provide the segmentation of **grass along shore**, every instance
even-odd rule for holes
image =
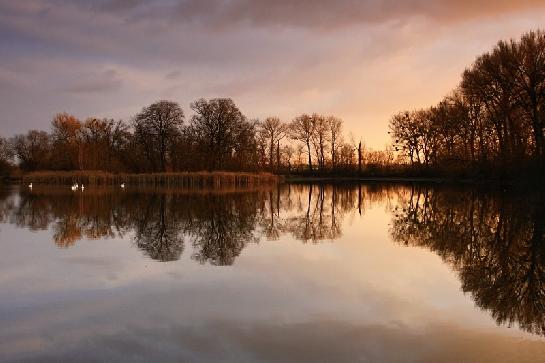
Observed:
[[[135,174],[117,174],[99,171],[41,171],[23,174],[20,179],[21,183],[25,184],[72,185],[75,183],[86,185],[118,185],[122,183],[128,185],[151,186],[184,187],[223,187],[227,186],[244,187],[253,185],[257,185],[277,183],[281,178],[271,173],[223,172],[225,171],[209,172],[178,172]]]

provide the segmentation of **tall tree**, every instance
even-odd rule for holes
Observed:
[[[133,124],[135,131],[135,135],[154,171],[166,171],[169,157],[169,152],[175,140],[180,134],[183,125],[184,115],[182,108],[175,102],[162,100],[143,108],[141,112],[134,117]]]
[[[390,122],[390,133],[394,141],[396,147],[396,151],[400,151],[406,155],[412,164],[417,162],[420,163],[420,151],[421,145],[419,141],[420,137],[420,132],[418,123],[416,122],[415,113],[413,112],[404,111],[393,116]]]
[[[312,153],[311,144],[314,137],[316,127],[314,118],[306,114],[296,117],[290,124],[289,129],[290,137],[294,140],[300,141],[306,146],[308,158],[308,166],[310,171],[314,170],[313,169],[312,162]]]
[[[82,165],[81,161],[80,136],[81,122],[74,116],[64,112],[58,114],[53,118],[51,126],[52,130],[51,135],[53,149],[52,156],[52,164],[55,169],[70,170],[80,169]]]
[[[115,121],[112,119],[106,119],[88,118],[83,124],[80,132],[83,151],[84,155],[83,159],[84,163],[84,169],[119,171],[125,145],[127,144],[129,136],[128,127],[123,121]]]
[[[0,137],[0,173],[2,173],[8,170],[12,161],[14,155],[12,146],[10,142],[6,139],[2,137]]]
[[[274,168],[274,154],[275,148],[280,141],[286,136],[287,129],[287,125],[281,122],[279,118],[275,117],[267,117],[263,122],[259,124],[259,131],[262,135],[268,145],[269,155],[269,166],[272,171]]]
[[[534,154],[537,159],[541,162],[543,168],[545,160],[545,142],[544,138],[545,126],[545,31],[536,31],[525,34],[518,44],[511,41],[510,47],[515,55],[516,54],[514,85],[517,95],[517,99],[530,121],[535,145]]]
[[[313,114],[312,116],[314,127],[314,132],[312,138],[312,142],[315,150],[317,161],[318,166],[320,170],[324,169],[326,164],[325,157],[329,140],[329,119],[321,115],[317,114]]]
[[[241,133],[249,127],[248,122],[245,117],[234,103],[232,99],[226,98],[219,98],[210,100],[200,99],[191,104],[191,108],[196,114],[192,116],[190,126],[200,146],[200,152],[209,170],[224,169],[235,153],[237,149],[241,150],[244,145],[239,145]]]
[[[50,167],[51,147],[51,142],[49,134],[44,131],[31,130],[25,134],[14,136],[10,141],[14,152],[18,159],[20,168],[26,171],[31,171],[48,169]]]
[[[341,139],[342,135],[342,131],[343,123],[342,119],[332,116],[331,115],[328,119],[329,133],[329,137],[331,153],[331,164],[333,169],[335,169],[337,165],[338,156],[337,156],[339,145],[342,141]]]

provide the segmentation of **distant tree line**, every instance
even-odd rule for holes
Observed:
[[[303,114],[286,123],[275,117],[269,117],[261,121],[247,118],[230,98],[200,99],[190,104],[192,114],[188,121],[179,103],[162,100],[145,107],[128,122],[104,118],[99,119],[92,117],[82,121],[67,113],[59,113],[53,117],[50,132],[35,130],[6,139],[0,138],[0,160],[5,166],[14,160],[22,171],[58,170],[100,170],[114,172],[155,172],[209,170],[292,172],[317,172],[361,169],[367,157],[369,163],[385,163],[393,160],[392,152],[366,151],[365,146],[343,135],[343,121],[337,117],[314,114]]]
[[[543,169],[545,165],[545,144],[544,139],[545,117],[545,34],[542,30],[524,34],[520,40],[501,41],[489,52],[482,55],[463,73],[461,83],[451,94],[436,105],[427,109],[400,112],[390,120],[390,133],[394,141],[394,148],[404,156],[406,162],[413,166],[443,167],[449,169],[490,170],[504,172],[515,172],[525,167]]]
[[[261,120],[247,118],[230,98],[200,99],[190,104],[192,115],[187,119],[180,105],[174,102],[162,100],[145,107],[128,122],[92,117],[82,121],[66,113],[60,113],[53,118],[50,132],[35,130],[7,139],[0,138],[0,173],[5,172],[15,162],[22,171],[53,170],[100,170],[114,172],[154,172],[211,170],[250,171],[269,171],[279,173],[369,173],[374,168],[385,176],[387,170],[406,175],[421,170],[456,172],[494,173],[515,175],[522,170],[545,170],[545,33],[540,31],[526,33],[520,40],[500,41],[493,50],[480,56],[463,74],[460,84],[453,92],[436,105],[426,109],[400,112],[392,117],[389,126],[393,144],[379,151],[368,150],[363,143],[343,134],[343,121],[336,117],[317,114],[302,114],[287,122],[271,116]]]

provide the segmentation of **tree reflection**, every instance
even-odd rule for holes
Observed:
[[[63,249],[73,246],[81,239],[106,239],[130,235],[135,245],[151,258],[158,261],[177,261],[183,253],[186,241],[192,246],[191,258],[199,262],[217,265],[231,265],[249,243],[256,243],[263,237],[269,240],[277,240],[286,233],[303,242],[311,241],[315,243],[326,240],[334,240],[342,236],[342,222],[346,214],[361,212],[371,195],[383,192],[384,187],[373,191],[371,187],[358,188],[348,185],[292,185],[288,184],[242,191],[202,190],[176,190],[162,189],[125,191],[121,192],[113,188],[94,188],[75,193],[63,188],[36,188],[32,191],[24,189],[18,193],[18,201],[8,192],[0,203],[0,215],[18,226],[36,230],[52,229],[54,243]]]
[[[10,213],[14,208],[15,204],[14,198],[14,194],[7,189],[0,186],[0,223],[4,223],[9,221]]]
[[[26,227],[32,230],[41,230],[51,228],[53,232],[53,239],[57,246],[64,248],[72,246],[79,240],[83,238],[93,239],[106,238],[112,238],[118,235],[123,235],[123,231],[115,222],[117,210],[117,206],[122,204],[122,196],[105,190],[88,193],[75,193],[63,190],[55,189],[51,190],[23,191],[19,194],[19,203],[12,205],[10,214],[12,222],[19,226]]]
[[[47,229],[53,230],[53,241],[61,248],[71,247],[80,239],[105,239],[129,235],[135,244],[144,254],[157,261],[174,261],[181,257],[186,247],[191,249],[190,256],[194,261],[216,265],[232,265],[246,246],[264,239],[276,241],[290,236],[305,243],[337,240],[341,235],[345,219],[364,214],[373,203],[379,203],[392,212],[391,234],[394,240],[404,245],[425,247],[438,254],[458,272],[464,292],[471,294],[477,305],[490,312],[498,324],[517,324],[529,332],[545,335],[545,195],[537,193],[530,194],[418,185],[403,187],[376,183],[367,185],[322,184],[308,185],[288,184],[241,191],[201,190],[175,190],[163,189],[123,191],[93,188],[81,193],[73,193],[64,189],[24,190],[18,193],[0,192],[0,219],[32,230]]]
[[[323,241],[332,241],[342,237],[342,227],[343,221],[347,215],[362,214],[370,203],[383,202],[391,197],[390,193],[395,189],[392,185],[363,185],[358,186],[353,184],[291,184],[287,184],[270,193],[263,205],[261,224],[264,236],[270,240],[277,240],[281,234],[288,233],[299,241],[317,243]]]
[[[391,233],[395,240],[408,245],[423,246],[437,253],[457,271],[461,279],[463,291],[471,294],[477,305],[481,308],[489,311],[498,324],[517,324],[524,330],[537,334],[545,335],[545,197],[540,194],[493,193],[489,192],[419,188],[415,187],[405,194],[402,202],[395,212]]]
[[[184,241],[180,226],[180,221],[172,211],[172,196],[164,194],[149,194],[140,199],[143,209],[136,209],[142,213],[136,213],[134,222],[135,230],[134,240],[136,245],[148,255],[152,259],[165,262],[178,260],[182,254],[184,249]]]
[[[260,199],[258,194],[216,194],[210,195],[195,206],[198,208],[192,208],[189,226],[189,234],[193,240],[194,251],[192,258],[201,263],[209,262],[214,265],[232,265],[235,259],[247,244],[258,242],[258,237],[255,232],[256,225],[258,220],[258,204]]]

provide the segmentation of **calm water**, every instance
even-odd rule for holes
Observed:
[[[284,185],[267,189],[238,191],[126,190],[87,188],[84,193],[74,193],[68,188],[1,189],[0,199],[0,361],[184,361],[461,362],[545,362],[545,197],[508,192],[425,186],[375,185]]]

